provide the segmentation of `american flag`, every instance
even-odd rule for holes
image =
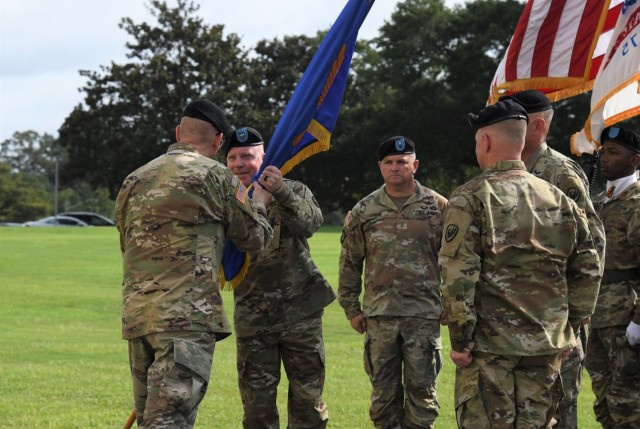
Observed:
[[[500,96],[528,89],[536,89],[544,92],[551,101],[557,101],[591,90],[604,56],[623,4],[623,0],[529,0],[526,4],[515,30],[505,55],[498,68],[492,81],[488,103],[493,104]]]

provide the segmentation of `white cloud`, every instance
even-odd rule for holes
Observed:
[[[97,71],[101,65],[124,61],[130,36],[118,26],[123,16],[131,18],[136,22],[156,23],[141,0],[0,0],[0,141],[10,137],[14,132],[30,130],[57,135],[57,130],[74,107],[84,99],[83,94],[77,90],[85,84],[85,79],[78,74],[81,69]],[[346,0],[210,0],[202,2],[198,14],[208,25],[224,23],[226,33],[233,32],[239,35],[245,48],[252,46],[259,40],[298,34],[314,35],[318,30],[327,29],[336,19]],[[360,31],[360,38],[376,37],[379,27],[389,18],[398,1],[378,0],[373,6]],[[446,0],[450,5],[460,0]]]

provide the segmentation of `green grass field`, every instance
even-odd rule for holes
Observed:
[[[116,228],[37,228],[1,227],[0,235],[0,427],[15,428],[119,428],[124,424],[132,408],[126,342],[120,338],[120,299],[121,265]],[[324,399],[329,408],[331,428],[355,429],[372,427],[368,417],[370,386],[362,365],[362,337],[352,331],[339,305],[335,303],[326,309],[324,320],[327,368]],[[200,409],[196,428],[232,429],[241,427],[241,406],[237,386],[235,363],[235,343],[233,336],[216,346],[210,389]],[[311,239],[312,252],[319,267],[332,285],[337,286],[339,242],[339,230],[326,228]],[[454,366],[448,357],[449,349],[447,332],[443,329],[443,368],[438,381],[438,395],[442,410],[436,426],[440,428],[456,428],[453,410]],[[593,397],[586,373],[580,398],[580,428],[598,428],[591,407]],[[282,428],[286,427],[286,379],[279,388],[279,404]],[[232,297],[230,292],[223,292],[228,314],[232,319]]]

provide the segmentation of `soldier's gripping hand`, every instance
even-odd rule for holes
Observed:
[[[272,195],[272,194],[263,188],[258,182],[254,182],[253,185],[254,185],[254,189],[252,197],[252,199],[256,201],[261,201],[264,205],[268,204],[271,199]]]
[[[275,192],[281,187],[283,183],[283,179],[282,175],[280,171],[277,167],[269,165],[265,168],[260,176],[258,177],[258,181],[262,187],[271,193]]]
[[[358,314],[360,315],[354,316],[351,320],[350,318],[350,323],[353,329],[357,331],[358,333],[362,334],[366,331],[367,327],[366,319],[365,319],[363,314]]]
[[[631,321],[628,326],[626,330],[626,334],[629,344],[633,346],[640,344],[640,325],[637,324],[632,321]]]

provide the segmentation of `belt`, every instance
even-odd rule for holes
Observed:
[[[631,268],[633,269],[619,270],[613,270],[615,269],[608,270],[604,270],[603,276],[601,284],[606,284],[613,283],[630,280],[640,280],[640,268]]]

